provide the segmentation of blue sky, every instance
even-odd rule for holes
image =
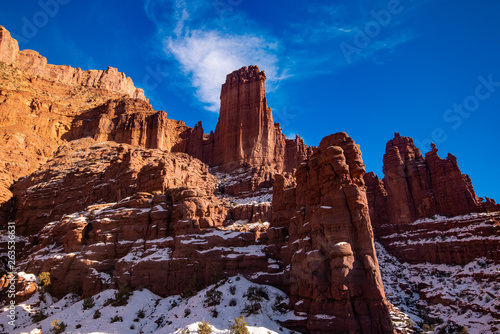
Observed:
[[[116,67],[132,78],[137,87],[143,88],[156,110],[165,110],[170,118],[184,121],[191,127],[201,119],[205,132],[215,129],[218,114],[220,87],[227,73],[246,65],[256,64],[268,74],[266,84],[268,103],[286,135],[300,134],[309,145],[316,145],[328,134],[345,131],[360,145],[367,168],[382,176],[382,160],[386,143],[397,132],[413,138],[424,154],[432,141],[436,143],[442,158],[449,152],[457,156],[462,172],[470,175],[478,195],[500,199],[498,175],[500,162],[499,150],[500,72],[500,2],[493,0],[472,1],[392,0],[329,1],[193,0],[126,0],[114,1],[42,0],[38,1],[11,1],[1,4],[0,21],[18,40],[21,49],[34,49],[49,59],[49,63],[69,65],[86,69],[105,69],[109,66]]]

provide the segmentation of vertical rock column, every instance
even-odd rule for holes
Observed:
[[[290,248],[291,258],[290,280],[291,300],[297,313],[305,312],[307,316],[307,329],[312,333],[392,333],[392,327],[375,252],[363,177],[365,171],[358,145],[344,133],[338,133],[324,138],[316,152],[297,170],[296,203],[295,210],[289,212],[289,241],[285,248]],[[277,196],[273,206],[282,207],[278,201],[284,196]],[[282,217],[284,213],[277,211],[276,216]]]
[[[226,82],[222,85],[221,98],[221,108],[218,122],[215,132],[214,164],[223,166],[226,170],[245,162],[253,166],[262,165],[272,165],[274,158],[274,153],[276,142],[276,133],[271,110],[267,106],[264,83],[266,78],[265,73],[256,66],[242,68],[227,75]]]

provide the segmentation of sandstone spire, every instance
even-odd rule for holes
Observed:
[[[256,66],[251,66],[242,68],[227,75],[226,82],[222,85],[221,98],[221,105],[218,123],[214,133],[214,140],[213,155],[210,163],[226,170],[231,170],[244,163],[254,166],[269,166],[280,172],[289,171],[298,167],[303,160],[312,154],[312,148],[307,147],[299,136],[293,140],[286,139],[279,124],[274,122],[271,109],[267,105],[267,101],[265,93],[265,73]]]

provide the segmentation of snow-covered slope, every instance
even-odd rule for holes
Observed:
[[[255,334],[280,333],[291,333],[280,325],[279,321],[298,319],[291,312],[281,311],[283,305],[288,303],[288,298],[281,290],[268,286],[254,284],[242,277],[236,276],[202,290],[192,297],[184,299],[179,296],[160,297],[147,290],[134,291],[125,306],[115,307],[107,303],[114,298],[116,290],[106,290],[93,297],[95,305],[85,310],[83,308],[84,300],[79,300],[73,295],[68,295],[57,302],[46,293],[42,299],[39,291],[27,301],[16,308],[17,317],[15,329],[8,325],[8,313],[5,308],[0,315],[0,333],[37,333],[40,328],[44,334],[50,332],[52,320],[58,319],[67,325],[66,333],[178,333],[187,328],[193,333],[197,332],[199,322],[204,320],[212,324],[213,333],[229,333],[228,328],[235,318],[244,315],[250,332]],[[42,311],[49,317],[37,323],[33,323],[32,316],[38,311]],[[248,315],[244,308],[249,309],[252,304],[256,314]],[[208,304],[216,304],[219,295],[216,291],[220,292],[220,303],[212,306]],[[101,314],[97,319],[96,312]],[[112,322],[113,318],[118,321]]]
[[[466,333],[463,328],[467,328],[469,334],[490,333],[498,333],[500,329],[500,265],[494,263],[483,258],[477,259],[463,266],[425,263],[415,264],[401,263],[387,252],[380,243],[376,243],[376,250],[387,299],[402,312],[408,315],[419,328],[430,330],[429,333],[447,329],[444,333]]]

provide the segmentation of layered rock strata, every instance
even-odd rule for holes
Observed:
[[[37,234],[48,222],[60,219],[63,215],[80,211],[92,204],[116,202],[137,192],[163,192],[170,188],[183,186],[196,187],[207,193],[213,193],[216,186],[216,178],[208,172],[208,167],[196,159],[181,153],[169,153],[154,149],[147,149],[113,142],[97,143],[91,138],[74,141],[60,147],[54,157],[38,171],[17,181],[12,189],[17,201],[16,225],[18,233],[25,235]]]
[[[273,243],[280,240],[284,241],[284,247],[274,249],[285,263],[290,262],[290,288],[291,300],[297,313],[307,317],[306,329],[312,333],[336,332],[341,333],[391,333],[392,329],[375,252],[363,177],[365,171],[358,145],[344,133],[338,133],[324,138],[321,142],[318,151],[297,170],[297,185],[286,188],[286,180],[278,175],[275,185],[273,202],[274,212],[272,224],[266,234]]]
[[[440,220],[431,218],[437,215],[452,217],[477,212],[500,211],[500,206],[493,200],[488,198],[484,201],[476,195],[469,176],[461,173],[457,163],[457,158],[450,154],[444,159],[438,157],[436,145],[432,144],[431,150],[423,156],[410,138],[401,136],[397,132],[394,138],[387,143],[383,169],[385,176],[383,181],[372,173],[365,174],[365,179],[372,223],[377,237],[391,253],[397,255],[399,259],[412,262],[425,261],[436,263],[464,264],[487,253],[489,258],[496,259],[496,255],[491,255],[492,245],[487,237],[489,233],[498,237],[498,231],[489,229],[476,231],[477,237],[485,242],[462,237],[455,245],[441,244],[437,238],[433,247],[426,249],[430,245],[419,247],[422,239],[428,239],[432,234],[437,235],[454,228],[445,224],[431,223]],[[472,231],[487,223],[480,220],[471,220],[466,227]],[[416,220],[430,218],[429,224],[413,224]],[[408,237],[407,233],[411,233],[412,237]],[[458,226],[456,232],[460,230]]]
[[[109,67],[106,71],[98,70],[93,70],[83,71],[79,68],[74,68],[64,65],[59,66],[55,65],[47,64],[47,59],[34,50],[25,50],[19,51],[19,47],[17,42],[4,27],[0,26],[0,61],[18,68],[25,72],[26,74],[42,78],[49,81],[72,85],[78,85],[107,90],[122,94],[136,99],[147,100],[142,89],[135,88],[131,78],[127,77],[115,68]]]

